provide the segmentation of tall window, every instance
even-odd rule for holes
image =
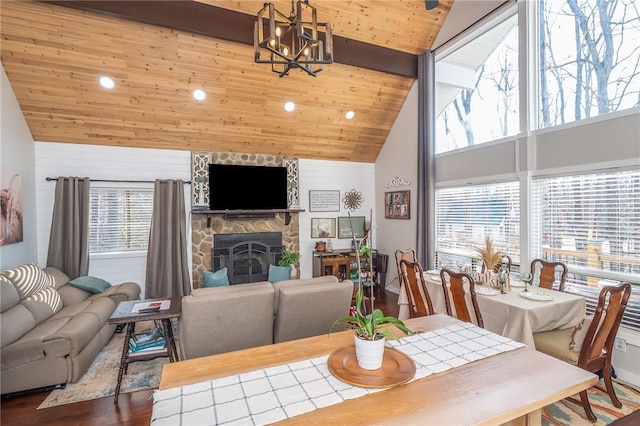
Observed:
[[[635,0],[570,0],[564,1],[538,0],[539,31],[538,38],[540,64],[539,81],[539,127],[544,128],[629,108],[640,105],[640,8]]]
[[[436,119],[436,153],[444,152],[514,135],[519,132],[518,32],[517,15],[512,16],[491,28],[453,52],[437,59],[436,72],[436,107],[439,113]]]
[[[517,265],[519,261],[519,221],[520,217],[519,208],[519,186],[518,182],[505,183],[440,189],[436,190],[436,251],[439,257],[439,263],[446,263],[449,258],[462,255],[468,257],[474,254],[474,247],[484,246],[485,236],[491,237],[495,245],[511,257]]]
[[[585,295],[590,303],[595,304],[600,286],[621,281],[636,281],[640,273],[640,170],[588,174],[537,179],[533,181],[532,202],[532,256],[566,263],[570,272],[565,290]],[[640,328],[640,297],[634,295],[622,322],[630,326]],[[635,286],[634,293],[640,292],[640,286]]]
[[[91,211],[90,216],[90,230],[89,245],[90,253],[119,252],[126,251],[147,250],[153,203],[153,189],[92,188],[90,200]]]

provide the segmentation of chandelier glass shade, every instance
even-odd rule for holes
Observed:
[[[288,17],[276,9],[273,3],[265,3],[263,8],[258,12],[254,30],[255,62],[271,64],[273,72],[278,73],[280,77],[288,75],[289,70],[297,68],[313,76],[323,70],[324,65],[333,63],[333,42],[331,28],[331,24],[318,22],[316,9],[308,4],[308,0],[300,0],[295,3],[291,0],[291,12]]]

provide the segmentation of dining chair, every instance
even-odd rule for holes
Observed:
[[[512,261],[511,257],[503,253],[501,262],[497,263],[492,267],[492,271],[496,273],[499,272],[499,271],[502,266],[502,262],[505,258],[507,261],[507,266],[510,271],[512,266]],[[484,273],[485,271],[485,267],[484,263],[482,263],[481,272]]]
[[[400,265],[405,290],[409,304],[409,314],[411,318],[435,314],[432,302],[428,292],[427,285],[424,276],[424,272],[422,266],[417,262],[410,262],[401,258]]]
[[[417,262],[416,253],[414,249],[397,249],[395,252],[395,260],[397,268],[398,279],[400,287],[402,287],[403,281],[402,275],[402,271],[400,265],[400,260],[405,260],[409,262]]]
[[[555,282],[557,279],[559,281],[558,288],[559,291],[564,291],[564,287],[568,270],[566,265],[562,262],[552,262],[537,258],[533,260],[532,259],[530,271],[533,278],[533,284],[538,280],[540,288],[552,289]]]
[[[466,322],[474,323],[480,327],[484,328],[484,323],[476,297],[474,281],[470,275],[462,272],[458,273],[445,268],[440,271],[442,286],[444,293],[444,297],[447,314]],[[469,306],[467,299],[467,292],[464,288],[468,288],[469,300],[472,306]]]
[[[537,350],[593,373],[600,373],[603,377],[606,389],[599,384],[593,385],[603,392],[607,393],[613,405],[618,408],[623,407],[615,393],[611,377],[611,360],[615,338],[631,293],[631,283],[622,283],[618,285],[604,286],[600,291],[597,305],[593,314],[588,316],[574,328],[534,333],[534,341]],[[571,397],[566,399],[582,405],[589,420],[594,423],[596,419],[589,402],[587,390],[579,392],[579,399]]]

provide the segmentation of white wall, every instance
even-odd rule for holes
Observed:
[[[36,200],[38,209],[37,232],[38,262],[41,267],[46,265],[48,246],[54,200],[55,181],[46,181],[46,177],[69,176],[88,177],[92,179],[152,182],[156,179],[177,179],[190,180],[190,161],[191,155],[189,151],[161,150],[59,143],[37,142],[35,146],[35,164]],[[146,270],[146,251],[143,252],[126,252],[110,254],[95,254],[90,256],[89,275],[100,277],[114,284],[126,281],[138,282],[142,290],[141,297],[144,298],[144,293]],[[122,186],[130,188],[153,188],[153,183],[110,183],[92,182],[91,187],[108,186]],[[190,196],[190,186],[185,185],[185,207],[187,212],[191,211]],[[187,234],[191,236],[190,217],[188,213],[187,218]],[[189,267],[191,267],[191,243],[189,239],[187,246],[189,253]]]
[[[394,254],[397,249],[416,248],[417,244],[417,204],[418,194],[417,171],[418,109],[418,83],[415,82],[391,130],[386,142],[376,160],[375,167],[375,188],[378,226],[377,233],[378,237],[376,247],[381,252],[389,255],[386,280],[385,284],[388,289],[397,293],[400,291]],[[384,209],[384,193],[399,190],[410,190],[410,220],[386,219]],[[408,182],[408,185],[386,187],[394,178],[401,178]]]
[[[374,218],[372,226],[374,247],[378,248],[379,244],[376,230],[377,220],[376,216],[375,165],[368,163],[344,162],[299,159],[300,208],[305,210],[299,216],[300,228],[300,278],[312,278],[312,254],[316,241],[326,241],[326,239],[311,238],[311,218],[335,218],[348,216],[348,210],[344,208],[342,200],[345,194],[353,189],[361,192],[363,201],[361,207],[350,213],[354,216],[363,216],[368,220],[372,208]],[[309,212],[309,190],[340,190],[340,211],[330,212]],[[351,247],[351,239],[332,238],[333,249],[346,249]]]
[[[0,93],[1,97],[0,106],[0,182],[3,188],[8,182],[8,178],[15,173],[20,173],[22,182],[23,224],[23,241],[16,243],[0,246],[0,270],[6,269],[28,263],[36,263],[36,227],[35,223],[36,213],[34,174],[34,142],[4,69],[0,64]]]

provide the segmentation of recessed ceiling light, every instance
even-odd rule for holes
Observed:
[[[108,89],[113,89],[115,86],[115,81],[111,78],[106,76],[102,76],[101,78],[100,76],[99,82],[102,87]]]
[[[289,101],[285,103],[284,107],[287,112],[291,112],[295,110],[295,103],[291,101]]]
[[[354,118],[355,114],[356,113],[352,110],[348,110],[345,115],[346,119],[350,120]]]
[[[206,94],[203,90],[199,89],[197,89],[193,91],[193,96],[196,100],[201,101],[202,101],[206,98]]]

